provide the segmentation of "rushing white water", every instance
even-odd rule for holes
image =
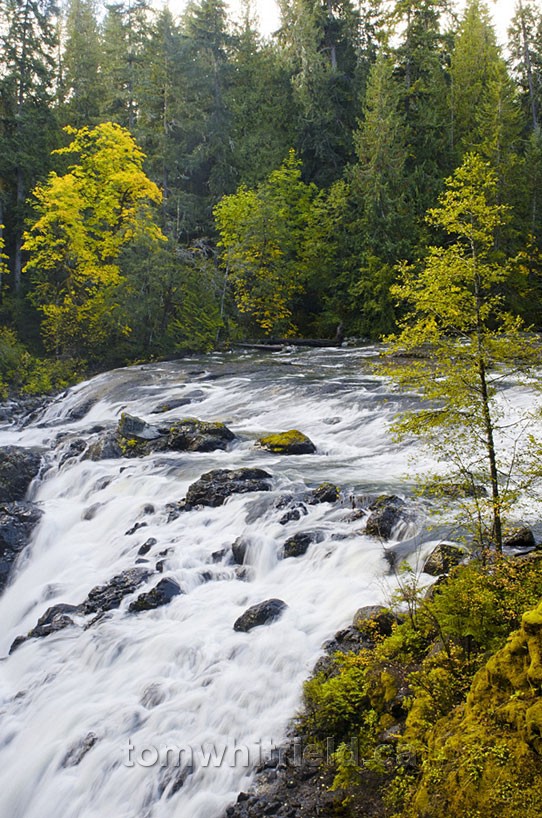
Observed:
[[[392,587],[381,543],[362,534],[363,523],[348,520],[348,506],[308,505],[308,515],[282,526],[274,502],[282,495],[329,480],[343,487],[345,494],[407,491],[408,449],[391,443],[388,428],[398,400],[369,370],[372,348],[357,350],[296,351],[270,355],[213,356],[110,372],[76,387],[50,405],[42,417],[20,430],[7,428],[0,431],[0,444],[42,445],[50,466],[30,492],[45,514],[0,602],[0,673],[0,818],[215,818],[248,785],[261,748],[281,742],[300,702],[302,684],[321,652],[323,643],[350,621],[357,607],[383,601]],[[113,429],[123,410],[153,421],[152,410],[158,403],[192,394],[193,405],[158,416],[160,420],[190,415],[225,422],[240,438],[228,452],[158,454],[139,459],[114,459],[97,462],[65,456],[76,438],[90,439],[95,424]],[[12,640],[30,630],[47,608],[58,603],[80,604],[91,589],[136,564],[138,547],[151,536],[158,541],[149,558],[167,549],[164,575],[174,577],[184,592],[162,608],[137,614],[128,613],[129,598],[89,629],[81,616],[76,625],[45,638],[29,640],[7,658]],[[273,474],[272,492],[231,497],[223,507],[193,510],[168,523],[165,505],[183,498],[190,483],[210,469],[260,466]],[[254,439],[263,433],[299,427],[317,444],[317,454],[282,458],[254,449]],[[289,605],[281,619],[247,634],[233,631],[233,623],[249,605],[274,597]],[[318,529],[324,534],[301,559],[279,559],[283,542],[295,532]],[[231,545],[240,534],[251,538],[246,577],[227,561],[213,562],[212,554]],[[91,732],[97,739],[78,764],[65,763],[69,751],[80,746]],[[164,748],[185,748],[182,767],[164,766]],[[147,525],[132,534],[125,534],[138,521]],[[142,590],[156,584],[156,573]],[[204,756],[214,748],[218,758]],[[71,419],[75,409],[84,417]]]

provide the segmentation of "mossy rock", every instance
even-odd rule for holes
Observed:
[[[195,418],[186,418],[175,422],[168,428],[167,446],[168,450],[178,451],[209,452],[216,450],[225,450],[236,437],[234,433],[222,422],[208,422],[199,420]]]
[[[413,818],[445,818],[457,815],[508,818],[538,818],[542,813],[542,764],[540,758],[542,750],[542,605],[524,615],[521,629],[510,636],[505,646],[491,657],[474,678],[466,702],[441,719],[427,732],[421,778],[403,815]],[[414,707],[407,720],[406,739],[414,740],[420,727],[416,723]]]
[[[316,452],[316,447],[312,441],[304,434],[298,430],[293,429],[284,432],[271,434],[260,438],[257,442],[256,446],[270,452],[277,454],[293,455],[302,454],[311,454]]]

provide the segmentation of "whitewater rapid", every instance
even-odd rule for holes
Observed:
[[[307,505],[307,515],[281,526],[275,503],[282,495],[313,488],[326,479],[342,487],[343,495],[373,493],[409,493],[409,448],[391,442],[389,423],[400,407],[397,395],[371,371],[375,348],[293,351],[271,354],[215,355],[107,372],[68,391],[24,428],[1,427],[0,445],[42,446],[47,466],[31,488],[30,497],[45,513],[0,602],[0,710],[0,818],[218,818],[241,789],[246,789],[263,750],[284,740],[288,724],[300,705],[302,686],[327,640],[349,623],[358,607],[387,601],[394,585],[381,542],[363,535],[363,522],[350,521],[348,505]],[[113,429],[123,410],[151,421],[156,404],[190,396],[193,404],[157,417],[161,420],[189,416],[226,423],[240,438],[229,450],[207,454],[168,452],[137,459],[85,460],[71,445],[75,440],[94,440],[98,428]],[[183,592],[164,607],[136,614],[128,612],[129,599],[89,628],[81,616],[76,625],[42,639],[30,639],[8,657],[13,639],[29,631],[48,607],[59,603],[80,604],[91,589],[136,564],[139,548],[149,538],[156,538],[165,576],[175,578]],[[259,466],[272,474],[272,492],[232,496],[223,507],[192,510],[169,522],[166,505],[183,499],[189,485],[209,469]],[[298,427],[316,443],[317,454],[282,457],[253,448],[260,434]],[[279,620],[245,634],[233,631],[233,623],[248,606],[270,598],[283,599],[289,607]],[[311,529],[322,534],[302,558],[280,559],[281,548],[288,536]],[[216,555],[241,535],[250,539],[246,571]],[[165,747],[184,748],[180,767],[163,764]],[[142,589],[153,587],[160,575],[154,574]],[[127,535],[137,521],[145,526]]]

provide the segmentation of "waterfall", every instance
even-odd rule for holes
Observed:
[[[280,745],[301,701],[302,686],[327,641],[363,605],[385,602],[394,586],[382,543],[363,534],[363,520],[352,518],[350,495],[408,492],[409,447],[391,443],[389,421],[410,398],[399,398],[371,369],[375,348],[358,349],[293,350],[280,353],[219,354],[118,370],[100,375],[66,392],[23,428],[0,428],[1,445],[42,446],[46,463],[29,496],[45,512],[0,601],[1,657],[0,818],[215,818],[250,782],[253,769],[272,745]],[[188,416],[225,423],[239,437],[228,450],[208,453],[162,452],[139,458],[85,459],[83,446],[116,426],[123,410],[152,422]],[[161,576],[174,579],[182,591],[163,607],[137,613],[129,611],[130,597],[93,623],[78,612],[71,626],[43,638],[29,639],[8,656],[13,639],[30,631],[47,609],[56,604],[80,605],[91,590],[136,565],[150,571],[140,590],[150,590]],[[233,495],[222,507],[190,509],[171,520],[166,505],[182,500],[190,484],[211,469],[236,469],[251,466],[271,473],[270,491]],[[317,445],[316,455],[280,456],[254,448],[254,441],[262,434],[298,427]],[[283,524],[280,498],[299,498],[325,480],[342,488],[343,503],[303,504],[301,516]],[[250,605],[276,597],[288,604],[280,619],[246,633],[234,631],[233,623]],[[302,557],[281,559],[284,540],[307,529],[319,534]],[[230,545],[241,536],[249,543],[243,567],[232,563]],[[184,399],[191,403],[157,416],[151,414],[157,405]],[[143,556],[138,553],[144,543],[155,541]]]

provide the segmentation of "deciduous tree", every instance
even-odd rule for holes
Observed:
[[[43,314],[42,333],[47,346],[56,353],[95,354],[122,332],[129,331],[129,326],[122,321],[122,314],[116,295],[123,278],[118,262],[120,253],[127,244],[144,235],[158,242],[163,237],[153,220],[150,203],[160,203],[161,195],[157,186],[148,179],[143,170],[143,154],[127,131],[118,125],[107,122],[93,128],[65,129],[72,137],[71,143],[55,153],[74,157],[75,161],[64,175],[50,174],[47,181],[34,190],[37,219],[26,235],[24,248],[30,256],[24,270],[31,276],[34,286],[32,298]]]
[[[510,217],[507,206],[497,203],[497,179],[489,164],[474,154],[468,154],[463,163],[449,179],[437,207],[428,212],[428,221],[448,234],[446,246],[432,247],[421,265],[402,265],[399,283],[392,288],[393,295],[407,309],[399,333],[389,339],[394,351],[410,352],[425,349],[426,354],[409,361],[408,366],[387,367],[399,383],[417,387],[429,404],[397,423],[400,433],[414,433],[430,444],[440,460],[457,469],[475,495],[477,482],[489,486],[488,506],[490,522],[487,530],[482,497],[477,499],[478,526],[477,532],[481,545],[491,543],[500,550],[503,542],[503,514],[509,497],[511,468],[499,404],[496,399],[503,386],[503,366],[516,368],[522,363],[534,360],[535,350],[525,334],[521,319],[506,311],[501,294],[502,286],[510,275],[510,269],[495,248],[495,233]],[[517,454],[518,445],[516,440],[511,448]]]

